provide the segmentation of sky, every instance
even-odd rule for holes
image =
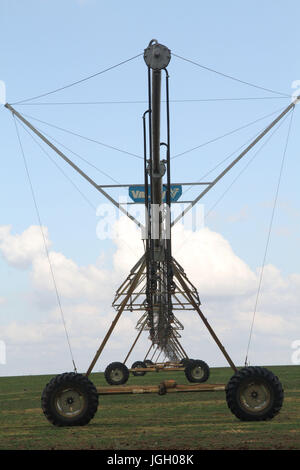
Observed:
[[[300,6],[296,0],[239,2],[235,1],[144,1],[48,0],[30,1],[2,0],[0,4],[1,29],[0,34],[0,83],[5,84],[6,95],[0,107],[1,144],[0,201],[0,342],[6,346],[6,361],[0,364],[0,376],[58,373],[72,369],[72,363],[39,223],[13,118],[3,104],[6,100],[43,132],[99,184],[143,183],[143,139],[142,116],[147,107],[147,69],[142,55],[152,38],[167,46],[172,54],[168,70],[170,77],[170,127],[173,182],[203,181],[207,173],[211,179],[233,158],[291,102],[291,95],[300,91],[300,72],[296,58],[300,36],[298,25]],[[294,364],[300,337],[300,275],[299,236],[300,196],[298,189],[299,162],[298,105],[295,110],[230,171],[201,201],[206,221],[193,229],[178,224],[173,232],[173,252],[200,293],[203,311],[237,365],[244,363],[271,219],[273,220],[249,353],[250,364]],[[140,236],[133,223],[114,211],[119,237],[114,239],[99,236],[103,212],[108,201],[44,144],[17,125],[38,208],[61,302],[70,342],[78,370],[87,369],[114,316],[111,304],[115,293],[142,252]],[[202,359],[211,366],[226,366],[226,361],[194,312],[177,314],[184,327],[181,342],[191,357]],[[122,317],[95,370],[102,370],[112,361],[123,360],[135,337],[136,314],[128,312]],[[142,359],[150,343],[145,333],[139,342],[129,362]],[[166,139],[166,115],[162,105],[162,140]],[[196,196],[199,188],[190,189],[182,196],[185,200]],[[116,198],[126,196],[126,190],[117,189],[109,193]],[[274,218],[272,212],[281,171],[281,178]],[[125,63],[104,73],[98,73],[124,61]]]

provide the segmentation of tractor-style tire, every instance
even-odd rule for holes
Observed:
[[[82,426],[88,424],[90,420],[94,417],[98,407],[98,393],[93,383],[84,375],[72,372],[70,373],[65,373],[55,376],[45,387],[42,393],[41,400],[42,409],[45,416],[53,425],[60,426]]]
[[[131,367],[132,369],[139,368],[144,368],[144,370],[147,366],[145,362],[141,361],[137,361],[133,363]],[[133,372],[131,373],[135,376],[144,376],[146,373],[146,371],[135,371],[137,372]]]
[[[185,375],[189,382],[196,383],[202,383],[207,381],[209,377],[210,373],[210,371],[209,367],[204,361],[200,360],[189,360],[185,367]]]
[[[277,376],[267,369],[262,367],[244,367],[233,375],[226,386],[226,396],[227,404],[232,413],[239,419],[243,421],[258,421],[269,420],[279,413],[283,403],[284,393],[282,386]]]
[[[113,385],[121,385],[127,382],[129,377],[129,371],[127,367],[123,363],[117,362],[113,362],[106,367],[104,374],[106,380],[108,384]]]

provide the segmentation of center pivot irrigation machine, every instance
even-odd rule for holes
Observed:
[[[10,104],[5,105],[19,121],[36,135],[123,213],[127,215],[143,231],[144,253],[131,270],[127,278],[117,291],[113,303],[117,313],[86,373],[69,372],[55,376],[46,386],[42,394],[42,409],[47,419],[52,423],[60,426],[85,425],[91,420],[97,411],[99,395],[115,394],[195,392],[225,390],[228,407],[240,420],[257,421],[271,419],[280,411],[283,401],[283,388],[277,377],[266,368],[246,366],[238,370],[200,308],[198,292],[172,254],[171,232],[174,225],[190,210],[286,115],[294,109],[297,99],[292,102],[216,177],[211,182],[172,183],[170,165],[169,75],[167,69],[171,56],[170,50],[153,39],[143,53],[148,70],[148,107],[143,116],[144,146],[144,185],[99,185],[85,173]],[[197,313],[233,371],[233,375],[227,384],[208,384],[209,368],[205,361],[189,358],[180,341],[183,326],[173,312],[191,310]],[[109,364],[105,371],[105,378],[110,386],[96,388],[89,378],[97,361],[124,311],[140,311],[141,315],[136,326],[138,333],[124,361]],[[183,370],[191,385],[179,385],[173,380],[166,380],[155,386],[125,385],[131,373],[138,375],[160,370],[167,371]],[[129,193],[135,202],[145,204],[145,226],[105,191],[110,187],[129,187]],[[179,198],[184,184],[193,185],[202,185],[202,191],[194,200],[190,201],[182,213],[172,220],[171,207]],[[150,346],[143,360],[135,362],[129,370],[125,364],[143,331],[149,332]],[[161,142],[161,91],[163,77],[165,81],[166,142]],[[157,361],[162,354],[163,361]]]

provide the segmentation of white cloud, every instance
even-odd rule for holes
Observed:
[[[63,254],[55,252],[50,252],[49,257],[57,286],[61,296],[67,299],[75,300],[84,297],[93,300],[104,300],[107,296],[107,292],[111,283],[112,273],[99,268],[93,265],[80,267],[73,260],[66,258]],[[39,291],[46,289],[49,291],[53,291],[53,281],[47,257],[37,256],[32,259],[32,277],[35,288]]]
[[[122,217],[116,222],[115,227],[116,238],[115,241],[116,247],[116,251],[113,257],[114,268],[124,276],[127,276],[129,271],[142,255],[143,253],[143,243],[141,237],[141,233],[137,226],[131,222],[125,216]]]
[[[257,283],[256,274],[234,253],[229,243],[222,235],[212,231],[206,227],[198,231],[193,232],[185,230],[183,226],[179,225],[174,229],[173,236],[174,244],[173,242],[175,256],[183,267],[193,283],[195,284],[202,296],[222,296],[243,295],[256,288]]]
[[[42,235],[40,226],[31,226],[21,234],[11,235],[11,226],[0,226],[0,250],[3,256],[9,264],[21,268],[25,268],[29,267],[33,260],[37,257],[45,254],[45,243],[48,249],[51,243],[50,242],[48,234],[48,230],[46,227],[42,227],[44,235],[45,242],[44,241]]]

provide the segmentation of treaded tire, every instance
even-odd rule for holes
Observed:
[[[122,363],[118,362],[114,362],[110,364],[109,364],[105,370],[104,375],[106,380],[108,384],[113,385],[121,385],[127,382],[129,377],[129,371],[127,367]]]
[[[209,367],[204,361],[200,360],[189,360],[185,367],[185,374],[188,381],[194,383],[202,383],[207,381],[209,377],[210,373],[210,371]]]
[[[233,375],[226,386],[226,396],[227,404],[232,413],[238,418],[243,421],[258,421],[269,420],[279,413],[283,403],[284,393],[282,386],[277,376],[267,369],[262,367],[244,367]]]
[[[132,369],[137,368],[145,368],[147,367],[146,362],[141,361],[137,361],[133,363],[131,367]],[[144,371],[135,371],[137,372],[133,372],[131,373],[135,376],[143,376],[147,373]]]
[[[53,425],[60,426],[82,426],[88,424],[90,420],[94,417],[98,407],[98,393],[93,383],[84,375],[72,372],[70,373],[66,372],[52,378],[50,382],[46,385],[42,393],[41,400],[42,409],[45,416]]]

